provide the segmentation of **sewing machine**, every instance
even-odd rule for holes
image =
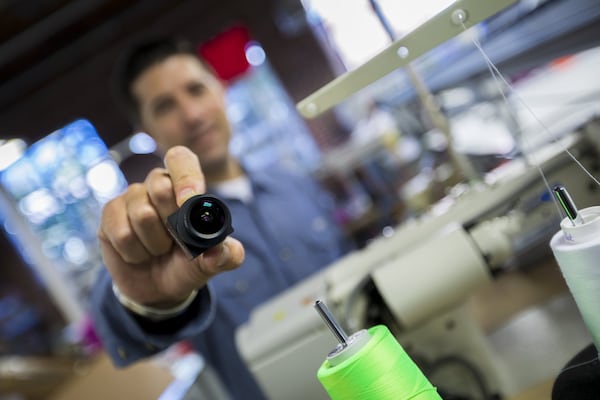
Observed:
[[[489,393],[505,396],[510,384],[510,374],[495,361],[484,334],[465,305],[470,296],[478,289],[487,284],[508,265],[516,265],[534,246],[546,243],[557,230],[560,216],[538,171],[542,169],[550,185],[564,183],[582,208],[600,203],[600,193],[564,150],[568,149],[587,168],[597,174],[600,149],[600,120],[592,119],[556,141],[509,162],[489,173],[483,181],[460,184],[424,214],[394,227],[393,234],[379,237],[362,249],[351,253],[255,310],[246,325],[240,327],[236,335],[237,346],[243,358],[268,397],[274,399],[328,399],[327,395],[317,380],[316,370],[337,343],[312,306],[317,299],[325,302],[350,333],[380,322],[386,324],[401,344],[427,375],[436,363],[456,357],[465,362],[469,371],[439,378],[440,388],[448,383],[462,388],[464,395],[479,398],[482,384]],[[298,108],[307,117],[312,117],[338,103],[375,79],[403,65],[442,41],[462,31],[461,25],[471,26],[510,5],[513,1],[484,2],[467,0],[459,1],[390,47],[357,70],[342,76],[299,103]],[[401,57],[403,48],[411,50]]]
[[[350,332],[378,322],[386,323],[409,353],[430,361],[459,354],[480,372],[491,392],[501,394],[509,372],[500,370],[488,348],[484,334],[464,307],[465,302],[474,291],[492,280],[494,274],[509,262],[522,255],[537,242],[546,241],[557,229],[559,217],[535,166],[525,164],[523,160],[514,160],[490,176],[490,183],[467,187],[457,196],[445,198],[434,206],[429,213],[396,227],[393,235],[376,239],[365,248],[349,254],[320,272],[256,309],[251,315],[250,321],[237,332],[237,348],[270,399],[327,399],[326,394],[316,379],[316,371],[326,355],[335,345],[335,340],[313,308],[314,301],[319,299],[327,303]],[[600,120],[593,120],[562,141],[541,150],[535,157],[544,160],[540,165],[551,184],[565,183],[582,208],[600,203],[600,193],[590,187],[582,172],[562,150],[565,145],[585,166],[598,168],[597,162],[600,151]]]

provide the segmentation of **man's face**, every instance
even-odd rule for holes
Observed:
[[[218,80],[192,55],[174,55],[148,68],[132,83],[132,92],[137,101],[142,126],[155,140],[163,151],[175,145],[185,145],[197,154],[203,168],[207,171],[222,168],[229,157],[228,148],[231,132],[225,111],[224,89]]]

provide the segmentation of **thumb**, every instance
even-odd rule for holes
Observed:
[[[205,179],[197,156],[185,146],[174,146],[167,151],[164,158],[165,166],[171,178],[173,184],[173,188],[176,198],[177,205],[180,207],[187,199],[197,194],[201,194],[205,192]]]

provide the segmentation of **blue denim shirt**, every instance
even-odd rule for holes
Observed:
[[[341,256],[346,246],[340,233],[331,219],[331,201],[312,180],[273,169],[265,172],[249,174],[254,196],[250,205],[235,199],[223,199],[229,206],[235,231],[232,236],[241,241],[245,248],[245,260],[241,268],[215,276],[197,297],[202,311],[175,335],[152,335],[145,332],[118,302],[112,293],[110,277],[104,269],[95,285],[92,297],[92,311],[97,329],[107,351],[117,366],[125,366],[141,358],[150,356],[176,342],[185,339],[190,340],[196,348],[217,371],[234,399],[254,400],[265,398],[237,352],[234,338],[236,328],[247,321],[252,309]]]

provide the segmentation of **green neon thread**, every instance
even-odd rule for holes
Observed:
[[[332,367],[328,360],[322,364],[317,373],[317,377],[328,393],[332,400],[442,400],[437,391],[410,358],[385,326],[377,325],[368,330],[371,337],[368,343],[353,356],[337,365]]]

